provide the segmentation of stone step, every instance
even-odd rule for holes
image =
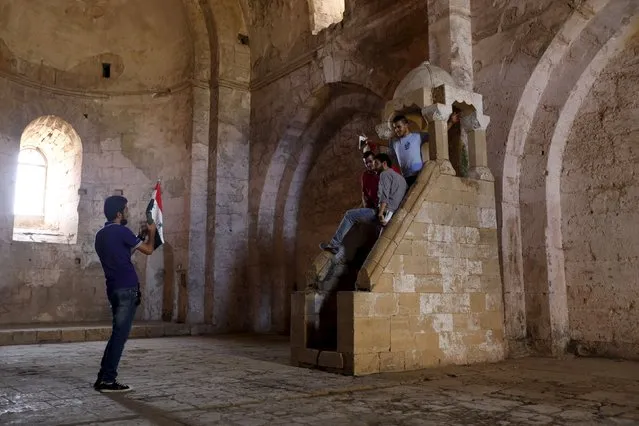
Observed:
[[[0,326],[0,346],[34,344],[97,341],[105,341],[109,339],[111,332],[111,323],[105,322],[101,323],[86,323],[22,325],[6,325]],[[207,334],[212,331],[210,326],[199,324],[183,324],[164,322],[152,322],[134,322],[130,335],[130,339],[143,338],[150,338]]]

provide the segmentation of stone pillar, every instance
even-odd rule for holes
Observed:
[[[470,0],[446,0],[442,1],[428,0],[429,52],[429,62],[436,64],[449,72],[459,87],[472,91],[474,87],[471,19]]]
[[[488,167],[486,137],[486,129],[490,119],[488,116],[478,114],[475,112],[461,118],[462,131],[467,135],[468,141],[469,163],[469,178],[488,181],[494,181],[494,177]]]
[[[210,92],[207,86],[193,86],[193,122],[191,152],[191,160],[189,210],[189,254],[187,291],[188,297],[188,310],[187,319],[189,323],[205,323],[204,306],[204,300],[207,234],[207,211],[209,152]]]
[[[448,142],[448,136],[447,121],[452,112],[452,106],[441,104],[435,104],[422,108],[422,114],[428,123],[429,131],[429,155],[430,159],[436,161],[440,168],[440,173],[450,175],[457,175],[449,159]]]

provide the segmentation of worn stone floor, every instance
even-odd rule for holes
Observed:
[[[53,425],[349,425],[448,425],[575,424],[639,424],[639,363],[597,359],[564,359],[527,358],[489,365],[446,368],[410,373],[354,378],[289,366],[287,341],[279,337],[224,336],[220,337],[182,337],[132,340],[127,343],[119,377],[137,390],[126,395],[108,396],[97,393],[91,388],[105,342],[94,342],[0,347],[0,424]]]

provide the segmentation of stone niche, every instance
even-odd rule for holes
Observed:
[[[353,375],[414,370],[445,365],[500,361],[505,357],[504,321],[502,281],[499,264],[494,179],[487,166],[485,133],[489,118],[483,115],[482,96],[456,87],[446,72],[425,62],[404,79],[383,112],[383,123],[377,127],[381,139],[391,138],[390,123],[397,113],[405,114],[418,129],[428,129],[429,138],[424,153],[425,166],[397,212],[357,271],[345,271],[343,261],[328,253],[320,253],[309,269],[307,290],[292,294],[291,335],[291,360],[294,365],[328,370]],[[449,135],[452,131],[447,122],[454,108],[461,112],[460,131],[468,146],[468,177],[460,178],[449,158]]]

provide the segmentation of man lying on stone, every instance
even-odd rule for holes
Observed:
[[[390,157],[386,154],[377,154],[375,157],[375,169],[379,172],[378,201],[379,204],[377,208],[361,208],[348,210],[344,216],[335,234],[329,243],[321,243],[320,248],[336,255],[343,247],[343,241],[347,233],[354,225],[359,223],[366,224],[376,224],[385,226],[388,222],[401,203],[406,192],[407,186],[405,179],[391,168],[392,164]]]
[[[408,119],[402,115],[398,115],[393,120],[393,129],[397,138],[389,144],[395,153],[402,175],[405,179],[408,187],[412,186],[415,182],[419,173],[422,168],[424,163],[421,152],[421,147],[424,142],[428,140],[428,134],[425,134],[423,139],[422,134],[410,131]]]

